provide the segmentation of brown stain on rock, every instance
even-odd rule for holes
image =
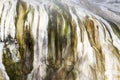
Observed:
[[[95,69],[95,73],[100,73],[101,77],[101,78],[105,79],[104,72],[105,74],[105,65],[104,67],[105,63],[105,56],[103,54],[105,53],[102,53],[101,46],[99,42],[98,35],[97,31],[98,33],[98,27],[100,26],[95,26],[94,23],[95,22],[88,17],[90,16],[86,16],[84,20],[84,24],[87,32],[89,41],[91,45],[91,46],[93,49],[95,53],[94,54],[96,57],[96,63],[94,67],[91,68]]]
[[[20,1],[18,5],[17,4],[18,12],[16,20],[16,41],[19,46],[18,51],[20,55],[21,59],[17,62],[15,62],[11,59],[14,59],[12,58],[10,49],[8,48],[7,47],[7,43],[5,41],[6,46],[4,46],[5,48],[5,53],[3,53],[3,64],[5,65],[6,71],[10,79],[11,80],[25,80],[27,79],[27,75],[31,72],[33,68],[34,48],[34,42],[33,37],[31,31],[31,26],[25,25],[25,21],[27,17],[27,6],[25,2]],[[7,40],[9,43],[8,44],[9,45],[11,45],[11,41],[10,43],[9,41],[13,39],[10,37],[8,37]],[[14,40],[13,43],[14,45]]]

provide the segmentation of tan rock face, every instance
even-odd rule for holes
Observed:
[[[24,0],[24,1],[11,0],[5,1],[7,0],[0,0],[0,57],[0,80],[120,80],[120,25],[119,23],[111,20],[104,19],[88,11],[80,6],[76,6],[73,4],[64,3],[61,1],[45,1],[41,2]]]

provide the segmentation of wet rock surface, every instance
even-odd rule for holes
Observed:
[[[113,17],[107,18],[103,18],[106,16],[95,14],[93,10],[93,13],[89,11],[88,12],[88,8],[75,4],[70,4],[66,2],[60,1],[38,1],[16,0],[0,0],[0,80],[119,80],[120,78],[120,25],[119,20],[111,19]]]

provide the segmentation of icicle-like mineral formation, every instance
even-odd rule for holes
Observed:
[[[63,0],[57,1],[59,0],[45,0],[47,1],[39,0],[0,0],[0,80],[120,80],[120,25],[119,21],[120,19],[118,15],[102,7],[96,7],[96,5],[92,5],[86,0],[67,0],[63,1]]]

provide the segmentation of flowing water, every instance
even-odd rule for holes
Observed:
[[[120,26],[119,19],[115,20],[115,17],[111,14],[105,16],[101,14],[102,15],[93,12],[90,12],[88,8],[80,4],[78,6],[77,2],[62,1],[52,0],[53,1],[48,0],[44,1],[32,0],[0,0],[0,80],[120,80]],[[112,20],[112,16],[114,17]]]

